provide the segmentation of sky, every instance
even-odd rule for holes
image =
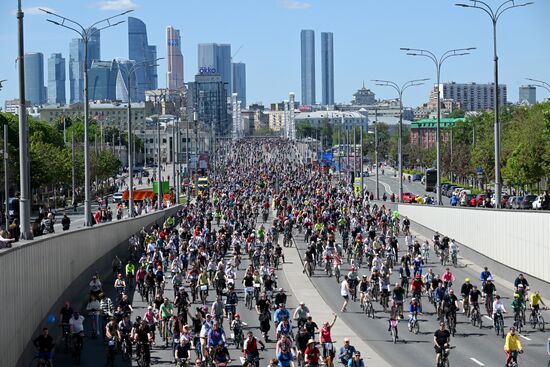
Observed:
[[[449,59],[442,67],[442,81],[487,83],[493,81],[492,23],[488,15],[479,10],[455,7],[454,3],[468,0],[213,0],[202,0],[23,0],[25,41],[25,52],[40,52],[44,53],[45,79],[47,84],[47,59],[53,52],[61,52],[66,59],[68,76],[69,42],[76,34],[47,22],[47,17],[37,9],[46,8],[86,25],[129,9],[135,9],[131,15],[145,21],[150,45],[157,45],[158,57],[166,56],[165,28],[170,24],[181,31],[185,81],[191,81],[197,71],[197,43],[231,43],[233,53],[240,49],[232,60],[247,63],[247,101],[267,104],[288,99],[288,92],[295,92],[297,99],[301,101],[300,64],[300,29],[315,29],[316,67],[316,97],[321,100],[320,32],[334,32],[334,46],[335,102],[350,103],[353,93],[364,84],[375,92],[377,98],[396,98],[394,89],[374,85],[371,79],[386,79],[401,83],[411,79],[432,78],[427,84],[407,91],[402,99],[406,106],[416,106],[427,101],[430,89],[435,80],[435,65],[427,58],[407,56],[399,47],[424,48],[439,54],[453,48],[478,47],[471,55]],[[550,82],[550,26],[547,21],[550,11],[550,0],[536,0],[534,5],[510,10],[501,17],[498,24],[499,81],[508,85],[508,101],[517,102],[519,85],[527,84],[526,76]],[[17,54],[17,39],[16,0],[1,0],[0,41],[3,47],[0,56],[0,80],[7,79],[0,93],[0,102],[18,97],[16,60]],[[105,60],[128,56],[127,23],[101,32],[101,57]],[[161,59],[158,71],[160,88],[166,86],[166,61]],[[537,99],[549,98],[550,94],[542,89],[537,89]],[[503,0],[485,0],[489,5],[498,6]]]

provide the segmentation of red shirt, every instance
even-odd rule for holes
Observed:
[[[305,359],[307,363],[313,363],[315,364],[319,362],[319,353],[320,355],[319,349],[314,346],[312,348],[309,344],[305,350]]]
[[[321,337],[320,335],[320,339],[321,343],[330,343],[332,342],[331,335],[331,329],[329,328],[323,327],[320,331]]]

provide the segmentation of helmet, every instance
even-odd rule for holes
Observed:
[[[240,314],[238,313],[237,312],[234,316],[235,318],[240,317]]]
[[[467,283],[471,282],[470,281],[470,278],[466,278],[465,281]]]
[[[519,299],[520,297],[521,296],[517,293],[515,293],[514,296],[515,299]]]
[[[367,278],[367,275],[363,274],[365,275],[362,275],[362,278]]]
[[[414,296],[411,300],[411,302],[416,302],[416,298]]]
[[[518,288],[523,288],[524,286],[524,285],[520,283],[519,285],[518,283]]]

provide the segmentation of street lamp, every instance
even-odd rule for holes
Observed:
[[[448,50],[439,57],[438,57],[432,52],[424,49],[400,48],[403,51],[407,51],[407,55],[414,56],[421,56],[426,57],[433,61],[436,67],[437,89],[437,116],[436,139],[437,171],[437,181],[436,185],[437,191],[437,205],[442,205],[441,190],[441,142],[440,144],[441,138],[440,126],[441,118],[440,91],[440,79],[441,69],[443,62],[452,57],[469,55],[471,51],[476,49],[474,46],[469,48],[465,48]]]
[[[429,81],[429,78],[422,79],[412,80],[406,82],[400,86],[396,83],[392,81],[382,80],[371,80],[377,84],[375,85],[391,87],[397,91],[399,96],[400,110],[399,130],[398,145],[398,156],[399,162],[398,166],[399,174],[399,201],[402,202],[403,193],[402,164],[403,157],[402,154],[402,130],[403,108],[402,97],[405,90],[411,87],[416,86],[423,85],[425,81]]]
[[[135,64],[129,69],[127,77],[128,93],[127,127],[128,129],[128,162],[129,184],[128,216],[131,218],[134,217],[133,183],[133,168],[134,162],[133,139],[132,135],[133,127],[132,129],[131,108],[131,76],[138,68],[146,66],[158,66],[158,64],[152,64],[164,58],[158,58],[154,60],[146,60]]]
[[[515,8],[527,6],[532,4],[535,2],[529,2],[518,4],[516,4],[515,0],[509,0],[505,1],[495,10],[489,5],[483,1],[475,0],[469,0],[471,4],[458,3],[454,5],[466,8],[474,8],[484,11],[491,19],[493,26],[493,37],[494,67],[494,120],[495,162],[495,207],[500,208],[501,206],[501,189],[502,191],[500,172],[500,132],[499,109],[498,67],[497,44],[497,37],[496,33],[497,29],[497,22],[501,15],[506,11]]]
[[[526,78],[526,80],[531,81],[536,83],[537,84],[532,84],[533,86],[542,88],[549,92],[550,94],[550,84],[541,80],[534,79],[530,78]]]
[[[69,29],[77,33],[81,38],[84,44],[84,76],[84,152],[84,170],[85,190],[84,213],[84,226],[91,226],[91,204],[90,169],[89,153],[88,132],[89,123],[88,118],[89,101],[88,90],[88,43],[91,37],[96,33],[107,28],[113,27],[125,21],[118,21],[113,24],[112,19],[125,15],[133,11],[132,9],[98,21],[94,23],[88,28],[84,28],[80,23],[47,10],[40,8],[41,11],[61,20],[57,21],[48,18],[47,21],[61,27]],[[100,26],[103,22],[105,25]],[[99,26],[98,29],[94,27]]]

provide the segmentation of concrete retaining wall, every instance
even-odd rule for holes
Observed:
[[[109,268],[113,257],[109,255],[117,249],[127,249],[127,239],[144,227],[163,222],[166,216],[173,214],[179,207],[175,207],[132,219],[127,219],[64,233],[37,240],[19,244],[10,249],[0,252],[0,309],[3,310],[0,321],[4,331],[0,336],[0,352],[2,356],[1,366],[29,365],[25,362],[33,355],[28,343],[41,328],[48,313],[53,312],[57,318],[60,307],[60,297],[68,295],[77,296],[73,290],[81,291],[84,284],[88,281],[93,270],[103,272]]]
[[[405,205],[399,204],[399,213],[403,216],[407,216],[412,220],[425,227],[435,230],[454,239],[475,251],[511,268],[519,270],[550,283],[550,268],[547,263],[550,258],[550,215],[544,212],[495,210],[439,207],[431,206]]]

